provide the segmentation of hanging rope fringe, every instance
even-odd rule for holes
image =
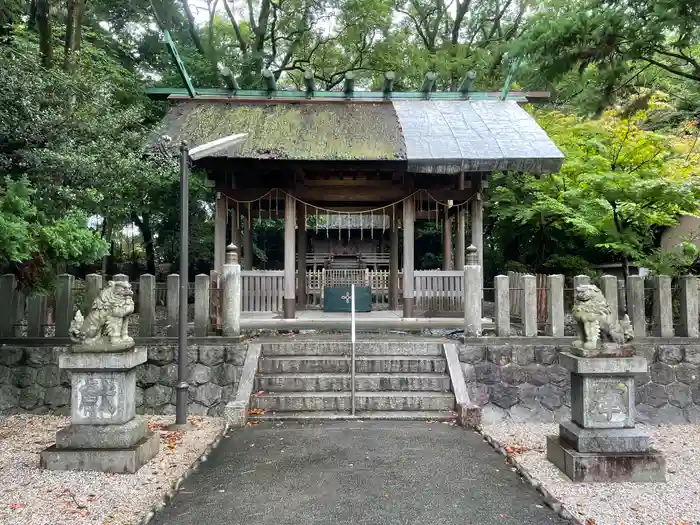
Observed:
[[[417,204],[417,213],[423,210],[423,193],[428,204],[427,208],[430,213],[430,202],[435,202],[435,217],[436,225],[439,225],[439,211],[442,206],[449,207],[447,202],[440,201],[432,196],[427,190],[421,189],[399,200],[385,206],[358,211],[334,210],[313,205],[296,197],[281,189],[273,188],[256,199],[248,200],[239,200],[226,196],[228,207],[228,200],[235,204],[237,212],[240,218],[240,204],[248,205],[247,219],[249,227],[252,227],[252,220],[253,204],[258,202],[258,215],[261,220],[261,204],[264,199],[268,198],[268,218],[272,219],[272,209],[273,191],[275,195],[275,217],[279,219],[279,207],[280,193],[285,196],[289,196],[296,202],[304,205],[305,217],[307,217],[309,208],[315,211],[316,219],[315,229],[317,234],[319,227],[319,214],[326,214],[326,237],[329,238],[330,220],[331,213],[339,216],[348,215],[348,234],[351,228],[350,219],[351,215],[360,215],[360,229],[363,229],[363,214],[370,214],[371,237],[373,238],[373,217],[375,213],[383,215],[383,233],[386,229],[385,222],[390,211],[392,216],[391,228],[399,228],[396,219],[396,206],[405,202],[409,199],[413,199]],[[457,204],[452,204],[460,211],[463,206],[467,206],[477,195],[473,194],[469,199]],[[338,228],[339,239],[341,239],[341,228],[339,223]]]

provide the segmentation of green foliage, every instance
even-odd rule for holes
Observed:
[[[36,190],[32,188],[26,177],[15,180],[7,176],[0,187],[0,265],[18,265],[27,261],[76,264],[92,262],[106,253],[107,245],[94,231],[88,228],[87,216],[81,210],[74,210],[57,219],[51,219],[36,206]],[[43,263],[37,281],[45,281],[52,275],[52,266]]]
[[[586,121],[560,112],[540,111],[537,116],[540,123],[566,155],[566,161],[560,173],[541,177],[500,175],[488,201],[494,218],[504,230],[524,226],[539,229],[554,237],[571,236],[625,264],[645,257],[653,250],[660,228],[675,226],[681,213],[695,213],[700,203],[700,187],[696,178],[699,166],[697,154],[691,154],[685,142],[639,128],[645,115],[641,113],[623,119],[613,112],[607,112],[600,120]]]
[[[689,241],[683,241],[669,251],[665,251],[660,248],[655,249],[648,255],[638,261],[639,265],[647,268],[654,274],[666,275],[676,277],[698,270],[697,266],[700,262],[700,250],[697,245]]]

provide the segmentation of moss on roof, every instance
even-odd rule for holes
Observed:
[[[405,159],[405,145],[396,114],[391,104],[315,103],[251,104],[213,102],[186,102],[172,107],[159,133],[169,135],[175,147],[182,140],[187,140],[191,147],[234,133],[248,133],[248,137],[243,146],[234,151],[222,151],[216,156],[247,158],[271,158],[297,160],[386,160]]]

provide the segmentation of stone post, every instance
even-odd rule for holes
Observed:
[[[116,274],[114,275],[112,280],[116,282],[127,282],[129,281],[129,277],[125,274],[119,273],[121,274]]]
[[[573,278],[573,282],[574,290],[580,285],[589,285],[590,283],[590,277],[586,275],[578,275]]]
[[[17,311],[17,284],[16,277],[12,274],[4,274],[0,276],[0,337],[12,337],[14,334],[14,328]]]
[[[671,283],[672,281],[670,276],[661,275],[657,275],[654,280],[653,307],[653,314],[655,329],[655,335],[662,337],[673,337],[674,332],[673,327],[672,296]]]
[[[559,364],[571,372],[571,421],[560,423],[559,436],[551,435],[547,437],[547,458],[575,482],[644,482],[665,481],[666,462],[664,456],[651,448],[648,433],[635,427],[635,376],[647,373],[647,363],[644,357],[580,357],[564,351],[559,357]]]
[[[171,337],[178,337],[179,313],[179,304],[180,276],[177,274],[171,274],[167,276],[167,293],[166,297],[167,311],[167,323],[168,321],[167,335]]]
[[[84,315],[87,315],[91,308],[94,301],[98,296],[103,286],[103,279],[101,274],[88,274],[86,277],[86,290],[84,302],[81,309]]]
[[[538,332],[537,327],[537,303],[536,276],[527,274],[522,276],[522,318],[525,337],[536,337]]]
[[[478,258],[477,250],[475,246],[471,245],[467,248],[466,263],[464,270],[464,337],[480,337],[482,333],[481,314],[481,273]]]
[[[18,290],[15,296],[16,306],[14,310],[15,312],[13,337],[21,337],[23,334],[23,328],[20,323],[23,321],[26,315],[27,303],[27,297],[25,293]]]
[[[224,260],[224,256],[226,240],[226,227],[228,211],[227,197],[220,192],[216,192],[214,224],[214,270],[221,273]]]
[[[618,295],[618,318],[621,319],[627,314],[627,303],[625,281],[622,279],[618,279],[617,283]]]
[[[564,275],[550,275],[547,277],[548,285],[547,302],[548,316],[547,335],[554,337],[563,337],[565,324],[564,319]]]
[[[680,311],[681,317],[679,331],[680,336],[696,338],[700,336],[699,324],[698,297],[698,279],[692,275],[685,275],[680,278]]]
[[[499,275],[494,277],[495,313],[496,335],[500,337],[506,337],[510,336],[510,299],[509,278],[505,275]]]
[[[644,289],[644,277],[639,275],[631,275],[627,277],[627,305],[628,313],[632,326],[635,338],[639,339],[646,336],[646,321],[645,312]]]
[[[73,296],[74,276],[67,274],[60,274],[58,279],[56,294],[56,311],[54,315],[55,321],[55,337],[69,337],[69,328],[73,317],[74,301]]]
[[[195,276],[195,303],[194,315],[195,337],[207,337],[209,330],[210,304],[210,279],[208,275],[204,274],[199,274]]]
[[[227,247],[226,260],[223,271],[222,321],[221,319],[223,336],[232,337],[236,337],[240,336],[241,330],[240,326],[241,310],[241,268],[238,259],[238,254],[237,247],[232,244]]]
[[[140,275],[139,284],[139,335],[142,337],[151,337],[155,335],[156,321],[155,307],[156,299],[155,295],[156,291],[156,280],[154,275],[148,274]]]
[[[601,290],[611,310],[610,318],[610,322],[619,321],[618,308],[618,282],[616,276],[604,275],[601,279]]]
[[[47,304],[47,296],[43,295],[32,295],[27,298],[27,337],[44,337],[45,335],[46,312]]]
[[[159,437],[148,430],[147,420],[135,417],[136,367],[147,360],[147,348],[134,348],[133,342],[127,339],[119,343],[99,342],[95,344],[76,345],[59,357],[59,368],[71,372],[71,424],[56,433],[56,444],[40,452],[40,467],[52,470],[83,470],[122,473],[134,473],[158,453]]]

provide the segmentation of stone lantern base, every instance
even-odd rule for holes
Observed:
[[[634,425],[635,390],[634,375],[647,372],[647,361],[642,357],[581,357],[568,353],[561,353],[560,364],[571,372],[571,421],[560,424],[559,436],[547,436],[547,458],[574,482],[610,482],[614,481],[651,482],[665,482],[666,461],[662,454],[650,447],[648,434]]]
[[[40,467],[52,470],[83,470],[124,473],[134,473],[158,453],[159,437],[148,430],[146,422],[135,418],[135,403],[136,367],[147,360],[146,349],[135,349],[132,344],[130,348],[114,351],[87,352],[74,350],[59,357],[59,367],[71,371],[72,380],[71,409],[71,425],[58,431],[55,444],[41,452]]]

